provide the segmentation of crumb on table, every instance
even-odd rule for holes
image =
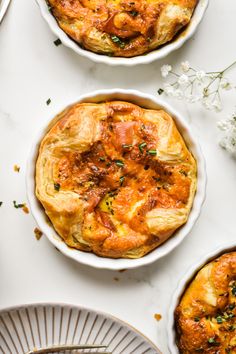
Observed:
[[[22,207],[22,210],[27,214],[29,214],[29,209],[26,204]]]
[[[34,230],[34,233],[37,240],[40,240],[43,234],[41,230],[36,227]]]
[[[155,315],[154,313],[154,318],[158,321],[160,321],[162,318],[161,314],[156,313]]]
[[[19,166],[15,164],[14,167],[14,171],[19,173],[20,171],[20,166]]]

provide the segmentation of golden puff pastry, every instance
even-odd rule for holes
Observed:
[[[127,102],[119,101],[111,102],[94,104],[90,103],[75,104],[64,111],[53,121],[49,130],[41,142],[36,167],[36,196],[42,204],[56,231],[69,246],[85,251],[90,251],[101,256],[115,258],[140,258],[164,242],[182,225],[187,221],[192,205],[196,187],[196,162],[186,146],[171,117],[164,110],[148,110]]]
[[[178,338],[178,346],[181,354],[193,354],[197,353],[212,354],[231,354],[236,353],[236,258],[236,252],[232,252],[223,255],[209,263],[200,270],[185,292],[175,313]]]
[[[127,57],[132,57],[149,52],[166,43],[172,40],[177,33],[190,22],[194,10],[199,0],[91,0],[47,0],[50,9],[57,21],[59,25],[69,36],[83,47],[91,51],[112,56]]]

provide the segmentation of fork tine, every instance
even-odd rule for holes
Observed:
[[[63,344],[65,345],[57,345],[49,347],[42,348],[30,350],[25,354],[41,354],[52,353],[71,350],[76,350],[76,349],[80,350],[93,349],[99,349],[99,348],[103,349],[108,347],[105,345],[95,345],[97,344],[89,345],[69,345]],[[101,351],[99,354],[103,354]],[[108,354],[110,353],[106,353],[104,354]],[[93,353],[96,354],[96,353],[97,352]]]

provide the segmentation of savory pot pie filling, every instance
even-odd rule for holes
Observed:
[[[127,102],[115,101],[106,103],[94,104],[86,103],[74,105],[55,118],[50,129],[41,142],[36,168],[36,194],[56,230],[69,246],[86,251],[91,251],[101,256],[112,257],[139,258],[158,246],[173,234],[175,230],[186,222],[192,205],[196,187],[196,162],[188,150],[171,117],[164,110],[148,110]]]
[[[199,0],[134,0],[130,1],[122,0],[48,0],[48,5],[50,10],[55,17],[60,27],[75,41],[85,48],[94,52],[113,56],[130,57],[140,55],[148,52],[172,40],[177,33],[190,22],[194,10]]]
[[[236,251],[225,254],[204,266],[197,274],[186,290],[175,313],[177,334],[177,342],[181,354],[209,353],[210,354],[231,354],[236,353]]]

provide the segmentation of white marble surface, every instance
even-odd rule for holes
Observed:
[[[32,217],[13,207],[12,201],[22,202],[26,200],[25,181],[25,165],[32,138],[36,131],[50,116],[53,112],[58,111],[81,94],[95,89],[116,87],[137,89],[154,94],[160,86],[159,68],[162,63],[178,63],[187,58],[194,66],[210,70],[220,69],[236,59],[236,23],[235,19],[236,7],[236,0],[212,0],[204,20],[195,36],[184,47],[160,62],[156,62],[150,65],[131,68],[113,67],[98,65],[78,56],[63,46],[56,47],[53,43],[55,39],[42,18],[35,2],[27,0],[13,0],[6,17],[0,26],[0,197],[3,203],[0,209],[0,307],[22,303],[44,301],[60,301],[84,305],[109,312],[130,323],[145,334],[158,345],[164,354],[168,354],[166,332],[167,312],[173,291],[182,275],[191,264],[203,254],[225,241],[236,240],[236,222],[235,211],[236,189],[236,162],[225,153],[217,144],[219,136],[215,122],[232,110],[235,104],[235,91],[225,96],[225,111],[219,114],[204,111],[200,106],[187,105],[179,101],[173,101],[173,105],[183,112],[198,136],[206,158],[208,177],[207,198],[200,218],[193,230],[180,247],[163,259],[148,267],[122,273],[96,270],[75,263],[62,255],[43,237],[40,241],[36,241],[34,234],[35,223]],[[227,75],[236,82],[236,67]],[[154,313],[161,313],[163,317],[159,323],[153,317]],[[14,164],[21,165],[20,174],[13,171]],[[50,97],[52,101],[50,105],[46,106],[46,100]]]

